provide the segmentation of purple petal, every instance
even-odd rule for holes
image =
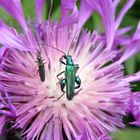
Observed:
[[[137,27],[137,29],[132,38],[131,41],[130,40],[128,44],[126,44],[126,49],[124,53],[119,61],[121,63],[125,61],[126,60],[140,51],[140,22]]]
[[[60,25],[58,26],[62,27],[60,26],[65,26],[70,25],[76,22],[77,20],[78,22],[78,10],[76,4],[76,0],[66,1],[68,0],[61,0],[61,9],[62,17],[61,15]],[[71,13],[69,16],[70,11]]]
[[[101,136],[97,139],[100,140],[111,140],[113,139],[108,136],[104,135]]]
[[[135,41],[128,45],[127,46],[127,47],[123,55],[119,61],[121,63],[122,63],[129,58],[132,57],[132,56],[140,51],[140,39],[139,41]]]
[[[137,27],[137,29],[133,37],[134,40],[140,40],[140,21]]]
[[[5,122],[5,116],[0,116],[0,134],[1,136],[2,132]]]
[[[137,73],[127,76],[125,79],[127,82],[136,82],[140,81],[140,72],[137,72]]]
[[[107,43],[107,48],[110,49],[111,49],[113,41],[114,41],[115,31],[115,24],[114,9],[113,5],[112,0],[93,0],[95,1],[90,0],[89,2],[88,0],[88,3],[93,9],[94,10],[98,12],[102,18],[104,24],[106,37]]]
[[[12,30],[5,25],[1,20],[0,22],[0,43],[7,46],[8,47],[13,47],[21,50],[28,51],[28,49],[24,44],[22,41],[23,40],[20,40],[19,36],[18,36],[12,32]]]
[[[130,26],[117,30],[116,34],[117,36],[121,36],[121,35],[125,34],[131,30],[132,28],[133,27]]]
[[[14,105],[12,103],[9,95],[7,95],[9,94],[5,92],[5,95],[8,101],[6,102],[8,102],[7,106],[11,112],[15,115],[16,111],[16,109]]]
[[[126,4],[125,5],[121,11],[120,12],[115,24],[115,30],[116,28],[116,31],[119,26],[123,18],[127,11],[131,8],[135,1],[136,0],[127,0]]]
[[[45,5],[46,1],[44,0],[36,0],[35,2],[36,14],[38,23],[42,23],[42,14],[43,8]]]
[[[114,0],[113,5],[114,5],[114,9],[116,9],[116,8],[120,2],[120,0]]]
[[[19,0],[0,0],[0,6],[5,9],[8,13],[16,19],[25,31],[27,31],[28,28],[27,27],[26,22],[24,18],[23,9],[22,11],[21,1]]]
[[[7,47],[1,47],[0,50],[0,57],[3,57],[6,53],[7,51]],[[0,59],[1,59],[2,58],[0,58]]]
[[[84,129],[82,134],[76,137],[75,140],[88,140],[88,136],[86,130]]]
[[[53,0],[51,0],[50,4],[51,2],[49,11],[48,15],[48,19],[50,22],[51,13],[53,5]]]
[[[123,46],[127,45],[131,42],[131,38],[129,36],[125,35],[125,34],[131,30],[131,27],[127,27],[117,30],[116,35],[114,41],[113,49],[118,49],[116,48],[120,45],[124,45]]]
[[[81,28],[85,23],[91,15],[93,11],[93,9],[86,0],[82,0],[81,3],[80,7],[79,14],[78,27]]]
[[[140,126],[140,120],[138,121],[131,122],[128,124],[134,124],[132,125]]]
[[[140,92],[136,92],[134,93],[130,93],[130,98],[128,111],[131,113],[132,113],[133,117],[134,115],[135,120],[136,121],[132,122],[129,123],[135,125],[140,126]]]

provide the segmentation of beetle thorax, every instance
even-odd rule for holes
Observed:
[[[73,61],[71,55],[67,55],[66,57],[66,61],[67,65],[73,65]]]

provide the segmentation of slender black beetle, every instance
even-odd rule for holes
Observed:
[[[41,55],[37,55],[37,61],[36,62],[38,66],[38,70],[40,78],[40,79],[43,83],[45,80],[45,68],[44,63],[45,65],[44,60]]]
[[[36,51],[38,52],[37,55],[37,59],[36,57],[37,61],[34,62],[36,62],[38,66],[38,70],[40,78],[40,79],[43,83],[45,80],[45,65],[44,60],[41,55],[41,51],[43,46],[43,43],[40,51]]]

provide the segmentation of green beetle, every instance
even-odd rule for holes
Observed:
[[[81,79],[77,76],[76,75],[77,70],[79,69],[79,65],[78,64],[74,64],[73,61],[71,54],[70,56],[69,53],[67,55],[63,52],[57,48],[53,47],[49,45],[46,46],[48,46],[55,49],[60,52],[64,54],[60,59],[59,62],[67,66],[65,68],[65,71],[62,72],[57,75],[57,77],[60,81],[60,84],[61,90],[64,94],[63,94],[57,99],[58,101],[66,92],[66,95],[68,100],[72,100],[73,98],[76,94],[75,89],[80,88],[81,84]],[[58,77],[64,73],[65,74],[65,78],[61,79],[63,78],[60,78]],[[64,91],[65,85],[66,87],[66,91]],[[63,60],[64,58],[66,61],[65,63]],[[77,84],[77,86],[74,85]]]
[[[63,55],[60,59],[60,63],[64,64],[65,65],[66,65],[65,69],[66,70],[62,72],[57,75],[57,78],[62,81],[60,81],[61,91],[65,93],[64,88],[66,85],[66,95],[68,100],[72,100],[75,95],[75,89],[80,88],[81,84],[81,79],[77,76],[76,75],[77,70],[79,69],[79,65],[78,64],[74,64],[73,61],[72,56],[70,55]],[[60,77],[59,76],[64,73],[65,73],[65,78],[62,79],[62,80],[58,78]],[[66,63],[63,61],[63,57],[66,61]],[[76,86],[75,87],[75,82],[78,85]],[[63,96],[62,94],[61,98]]]

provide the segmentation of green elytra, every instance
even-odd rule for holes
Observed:
[[[79,65],[78,64],[74,64],[73,61],[71,54],[70,56],[69,53],[67,55],[63,52],[60,50],[49,45],[51,47],[59,51],[64,54],[60,59],[59,62],[65,65],[66,65],[65,70],[66,71],[63,71],[57,75],[57,77],[60,81],[61,92],[62,90],[63,94],[56,100],[60,99],[66,92],[66,96],[68,100],[72,100],[75,95],[76,95],[75,90],[75,89],[80,88],[81,84],[81,79],[77,76],[76,75],[77,70],[79,69]],[[58,77],[64,73],[65,74],[65,78],[61,79]],[[66,91],[65,93],[64,89],[66,85]],[[66,61],[65,63],[63,60],[64,58]],[[75,86],[75,84],[76,82],[77,86]]]
[[[65,69],[66,70],[62,72],[57,75],[57,78],[60,80],[58,77],[62,74],[65,73],[65,78],[63,78],[60,82],[61,87],[61,91],[65,93],[64,88],[66,85],[66,95],[68,100],[72,100],[75,94],[75,89],[79,88],[81,84],[81,80],[80,78],[76,76],[76,73],[79,68],[79,65],[78,64],[74,64],[72,58],[72,56],[70,55],[65,55],[60,58],[60,63],[64,64],[65,65],[66,65]],[[63,58],[66,59],[66,63],[63,60]],[[76,86],[75,87],[75,82],[78,85]],[[59,98],[63,96],[63,95],[59,97]]]

